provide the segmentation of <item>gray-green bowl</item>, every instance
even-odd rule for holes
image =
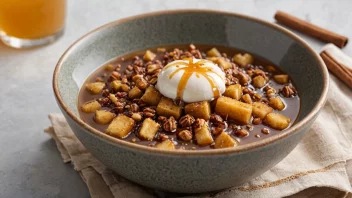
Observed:
[[[186,193],[195,193],[218,190],[242,184],[260,175],[275,165],[291,152],[305,134],[316,118],[325,101],[328,88],[328,72],[321,59],[308,44],[291,32],[277,25],[247,16],[237,14],[202,10],[179,10],[151,13],[132,17],[116,21],[103,26],[87,34],[77,41],[66,51],[57,64],[53,79],[53,88],[59,105],[70,126],[78,138],[93,155],[108,167],[127,179],[142,185],[168,191]],[[138,50],[156,46],[187,43],[223,45],[245,50],[268,59],[279,66],[292,77],[300,94],[301,100],[301,109],[297,121],[292,127],[285,131],[266,139],[233,148],[212,150],[190,151],[177,150],[173,151],[161,150],[147,147],[117,139],[100,132],[89,126],[79,118],[77,110],[77,97],[79,89],[86,77],[97,67],[117,56]]]

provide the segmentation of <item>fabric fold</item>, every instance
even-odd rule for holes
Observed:
[[[55,140],[57,147],[60,152],[64,162],[71,162],[75,170],[80,172],[81,177],[86,183],[93,198],[108,197],[181,197],[210,197],[214,198],[223,197],[283,197],[287,196],[294,197],[351,197],[352,166],[352,100],[352,92],[334,77],[331,77],[330,89],[327,102],[316,121],[303,139],[291,153],[277,165],[262,175],[245,184],[218,192],[188,196],[163,192],[143,187],[133,183],[111,171],[100,162],[90,153],[86,149],[74,135],[63,116],[60,114],[50,114],[49,116],[52,126],[45,130]]]

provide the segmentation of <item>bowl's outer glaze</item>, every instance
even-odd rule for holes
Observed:
[[[68,122],[77,137],[96,158],[120,175],[132,181],[148,187],[172,192],[185,193],[197,193],[214,191],[240,185],[265,172],[275,165],[291,152],[311,125],[313,121],[308,124],[300,131],[292,135],[288,138],[284,138],[279,142],[275,142],[267,146],[246,152],[229,154],[220,154],[209,156],[174,156],[167,154],[160,154],[148,152],[138,151],[116,144],[104,141],[101,137],[85,131],[81,126],[65,115]]]
[[[60,60],[54,74],[54,89],[60,107],[73,131],[90,152],[102,162],[119,174],[141,185],[175,192],[194,193],[218,190],[241,184],[265,172],[284,158],[298,143],[315,119],[319,110],[324,103],[327,90],[328,76],[326,68],[315,52],[299,39],[287,31],[268,23],[239,15],[209,11],[189,11],[176,11],[139,16],[109,24],[94,31],[73,45]],[[241,147],[251,149],[228,149],[212,151],[173,154],[172,152],[154,151],[157,149],[128,146],[120,141],[116,143],[110,138],[92,131],[91,127],[85,125],[79,120],[77,110],[77,97],[80,86],[86,77],[96,68],[114,57],[136,50],[163,45],[178,44],[183,43],[196,43],[222,45],[238,48],[266,58],[278,65],[291,76],[301,96],[301,110],[297,121],[303,120],[301,125],[251,145]]]

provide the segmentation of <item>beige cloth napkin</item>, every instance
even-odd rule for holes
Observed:
[[[329,93],[327,102],[316,121],[300,143],[287,157],[269,171],[247,183],[242,185],[218,192],[188,196],[184,195],[167,193],[146,188],[130,182],[111,171],[91,155],[78,140],[70,129],[63,116],[59,114],[50,114],[49,119],[51,120],[52,126],[45,130],[55,141],[60,152],[64,162],[71,162],[75,170],[79,172],[83,179],[86,183],[93,198],[106,198],[113,197],[118,198],[143,197],[178,197],[178,196],[215,198],[220,197],[282,197],[286,196],[295,197],[345,197],[352,198],[352,189],[351,185],[352,181],[352,91],[337,79],[333,76],[331,76]]]
[[[231,188],[220,192],[208,194],[192,195],[191,197],[280,197],[288,196],[299,197],[352,197],[351,191],[352,171],[352,92],[334,77],[332,77],[327,102],[315,123],[305,137],[298,145],[284,160],[267,172],[251,181],[241,186]],[[55,141],[60,152],[64,162],[71,162],[86,183],[93,198],[104,197],[114,197],[118,198],[125,197],[176,197],[181,195],[165,193],[142,187],[129,181],[114,173],[97,160],[89,153],[74,135],[63,116],[59,114],[50,114],[49,117],[53,126],[45,130]]]

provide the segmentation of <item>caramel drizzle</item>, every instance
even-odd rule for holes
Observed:
[[[193,58],[186,58],[182,60],[188,60],[189,62],[190,63],[180,62],[172,63],[168,65],[164,68],[165,70],[172,66],[177,66],[181,65],[186,67],[180,68],[171,73],[170,77],[169,75],[169,79],[170,79],[176,74],[180,71],[184,71],[183,75],[182,76],[178,85],[177,94],[177,98],[180,99],[182,98],[184,91],[185,88],[189,79],[192,75],[194,72],[196,75],[196,77],[200,78],[200,75],[205,77],[211,86],[214,97],[215,98],[221,97],[220,96],[220,92],[217,86],[212,78],[207,75],[207,72],[211,72],[213,68],[209,67],[203,67],[204,64],[209,62],[211,61],[205,60],[201,60],[195,63],[193,62]],[[214,72],[218,76],[223,79],[220,75]]]

